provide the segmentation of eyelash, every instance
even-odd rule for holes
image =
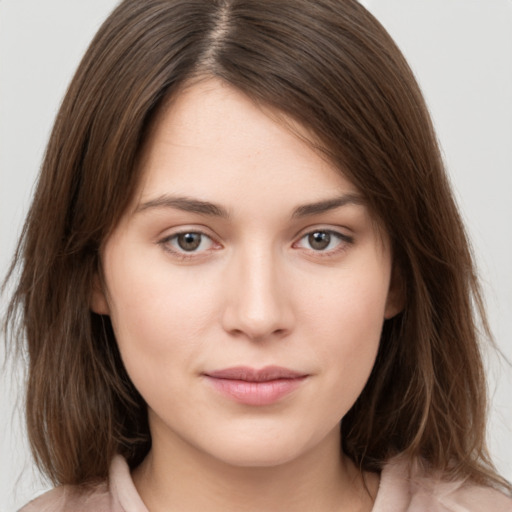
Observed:
[[[194,259],[199,257],[203,255],[203,253],[198,253],[194,251],[190,251],[188,252],[182,249],[177,249],[173,248],[171,244],[175,240],[177,240],[179,236],[188,234],[199,235],[204,238],[211,239],[212,245],[216,245],[220,246],[211,236],[200,230],[196,229],[192,229],[188,230],[184,230],[174,233],[171,235],[167,236],[157,243],[162,246],[165,251],[180,259],[185,261]],[[201,239],[200,245],[203,241]]]
[[[328,250],[323,250],[307,249],[316,257],[327,258],[334,257],[345,251],[348,247],[354,243],[353,237],[337,231],[329,229],[324,229],[320,228],[311,230],[303,234],[293,245],[295,247],[302,241],[315,234],[325,234],[332,238],[336,238],[338,242],[335,248]]]
[[[157,242],[165,251],[180,259],[185,261],[195,259],[202,256],[208,249],[200,252],[192,251],[186,251],[183,249],[177,249],[172,247],[172,242],[177,240],[179,236],[188,234],[199,235],[203,238],[207,238],[211,241],[212,245],[221,247],[219,243],[214,240],[211,236],[200,230],[194,229],[176,232],[162,239]],[[354,243],[353,237],[347,235],[330,229],[313,229],[301,235],[297,242],[292,245],[295,249],[301,241],[315,234],[323,233],[338,239],[337,245],[334,249],[326,250],[305,249],[316,257],[327,258],[333,257],[346,250],[348,246]],[[200,244],[204,241],[201,239]]]

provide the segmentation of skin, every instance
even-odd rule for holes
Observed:
[[[392,278],[392,259],[386,234],[380,231],[354,186],[310,147],[289,126],[233,88],[213,78],[189,85],[160,112],[141,159],[142,180],[134,201],[102,249],[103,287],[95,290],[91,307],[98,313],[110,315],[126,370],[148,405],[152,450],[132,477],[150,512],[167,511],[370,510],[378,483],[377,475],[366,475],[369,494],[364,488],[361,476],[340,450],[340,422],[361,392],[374,365],[383,321],[399,312],[400,304]],[[246,405],[218,392],[204,373],[240,365],[258,369],[275,364],[307,375],[295,390],[270,405]],[[182,249],[187,240],[201,243],[193,250]],[[342,196],[345,205],[325,204]],[[320,202],[324,208],[303,208]],[[180,232],[201,234],[177,237]]]

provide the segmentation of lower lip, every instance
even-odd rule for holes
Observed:
[[[241,404],[258,406],[269,405],[277,402],[297,389],[307,377],[303,377],[286,379],[279,379],[261,382],[251,382],[247,381],[218,378],[207,376],[207,378],[213,387],[222,394]]]

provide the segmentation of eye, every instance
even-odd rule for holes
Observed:
[[[308,233],[301,237],[299,241],[297,242],[296,247],[307,249],[317,252],[336,252],[348,244],[353,242],[352,237],[330,230],[320,230],[320,229]]]
[[[201,253],[210,249],[215,245],[213,240],[207,235],[201,232],[193,231],[184,231],[186,232],[176,233],[163,239],[159,243],[165,247],[164,248],[170,252],[179,254],[194,253]]]
[[[192,233],[185,233],[179,234],[175,236],[177,246],[181,249],[187,252],[194,251],[200,247],[203,242],[203,235],[200,233],[196,233],[190,232]]]

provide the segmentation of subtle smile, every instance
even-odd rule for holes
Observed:
[[[269,366],[258,370],[248,367],[235,367],[209,372],[204,374],[215,390],[239,403],[256,406],[270,405],[278,401],[298,388],[309,375],[285,368],[276,366]]]

